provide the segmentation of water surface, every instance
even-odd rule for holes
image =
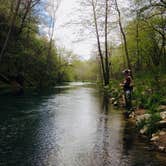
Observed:
[[[149,151],[149,145],[142,140],[138,139],[132,126],[130,123],[125,121],[123,115],[123,111],[113,109],[106,98],[101,95],[95,87],[87,84],[72,83],[71,85],[57,87],[53,90],[42,93],[30,93],[23,96],[0,96],[0,166],[61,166],[145,166],[165,166],[165,154]]]

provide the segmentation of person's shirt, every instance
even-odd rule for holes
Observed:
[[[127,76],[124,81],[124,90],[131,90],[131,89],[132,85],[131,87],[132,81],[132,80],[131,76]]]

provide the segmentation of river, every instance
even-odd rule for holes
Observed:
[[[57,86],[52,90],[40,93],[35,92],[27,93],[23,96],[17,96],[13,97],[12,95],[0,96],[0,166],[166,166],[166,161],[165,154],[159,153],[152,151],[150,146],[143,140],[138,137],[132,125],[128,121],[124,119],[123,111],[114,109],[109,103],[106,98],[100,94],[95,86],[83,83],[72,83],[66,86]]]

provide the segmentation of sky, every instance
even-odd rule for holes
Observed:
[[[82,59],[87,59],[91,57],[91,53],[94,47],[95,44],[96,46],[96,38],[86,37],[88,36],[83,36],[83,34],[78,34],[78,29],[79,29],[78,25],[71,25],[70,22],[72,20],[78,18],[78,12],[75,10],[79,9],[79,5],[78,5],[81,0],[61,0],[61,3],[56,13],[55,24],[54,36],[55,40],[57,46],[65,48],[72,51],[76,54]],[[44,23],[39,26],[41,31],[43,34],[48,36],[48,32],[49,30],[48,26],[50,22],[50,18],[49,15],[51,12],[51,8],[47,8],[47,12],[41,8],[42,13],[41,14],[42,17],[45,18],[45,22],[47,23]],[[114,35],[113,40],[116,40],[116,32],[114,32]],[[55,2],[55,0],[43,0],[43,1],[47,2],[45,1]],[[85,39],[83,40],[78,40],[81,39],[77,37],[80,36],[82,36],[80,37]],[[123,4],[125,4],[124,1],[123,2]],[[123,1],[122,0],[118,0],[121,1]]]
[[[76,14],[76,12],[74,12],[78,6],[78,0],[62,0],[61,4],[56,15],[55,34],[57,45],[62,45],[66,48],[73,51],[73,52],[79,56],[84,59],[88,59],[90,56],[92,48],[96,41],[88,38],[79,42],[78,41],[77,33],[78,27],[73,26],[69,25],[63,26],[65,24],[75,17],[77,17]]]

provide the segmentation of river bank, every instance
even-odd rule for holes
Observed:
[[[159,115],[157,114],[153,115],[149,114],[147,110],[141,109],[140,109],[133,111],[129,116],[129,118],[133,121],[136,126],[137,131],[141,137],[148,139],[150,143],[154,145],[155,146],[153,146],[155,150],[166,153],[166,110],[163,110]]]
[[[130,119],[134,122],[133,125],[136,125],[135,129],[139,135],[148,139],[150,143],[154,144],[154,148],[158,151],[166,153],[166,105],[165,92],[166,92],[164,84],[166,80],[162,79],[159,84],[155,84],[149,81],[151,79],[147,78],[150,83],[145,85],[146,80],[136,80],[137,84],[136,83],[132,94],[132,109],[130,110],[125,110],[125,114],[127,114],[129,119]],[[110,98],[110,102],[116,107],[122,108],[125,109],[125,102],[123,94],[123,90],[118,86],[118,82],[111,82],[110,86],[104,88],[104,92],[106,92]]]

